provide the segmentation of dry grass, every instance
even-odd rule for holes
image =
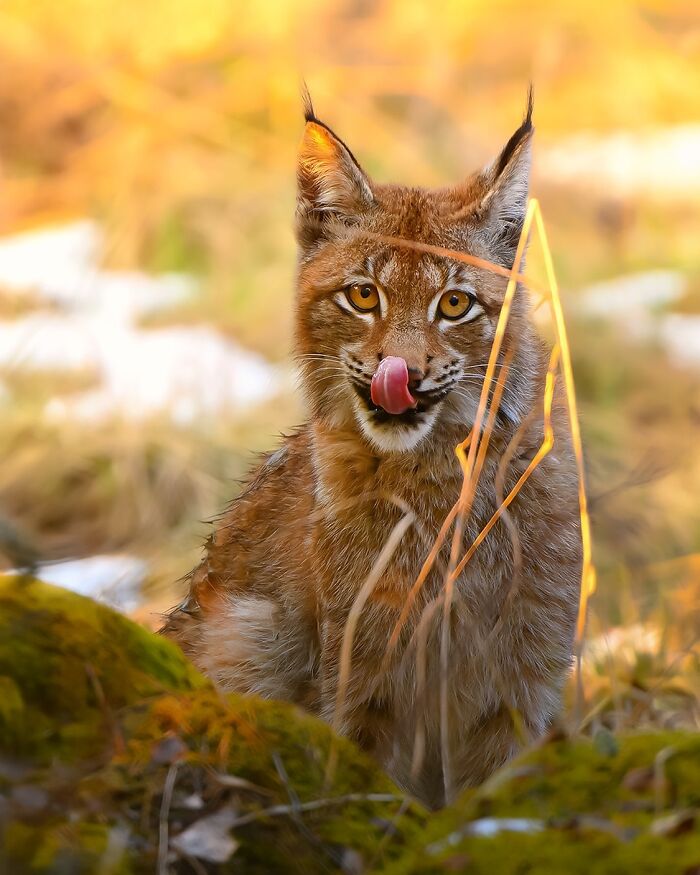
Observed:
[[[12,463],[0,466],[0,508],[44,559],[86,555],[124,550],[146,558],[151,566],[149,590],[161,602],[158,591],[165,590],[164,601],[175,600],[174,583],[196,563],[209,521],[219,513],[256,457],[255,453],[268,448],[280,430],[297,416],[295,399],[271,402],[236,422],[202,422],[198,429],[180,429],[164,418],[144,422],[113,421],[92,425],[47,421],[44,414],[45,377],[25,378],[13,388],[20,388],[0,431],[0,455]],[[5,567],[13,564],[12,556],[5,556]]]

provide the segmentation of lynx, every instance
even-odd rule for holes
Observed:
[[[309,419],[262,461],[207,542],[202,563],[191,573],[188,598],[171,613],[163,629],[221,689],[289,700],[330,721],[379,760],[400,786],[434,807],[461,788],[482,782],[523,744],[544,734],[555,715],[571,659],[582,563],[576,472],[563,401],[555,394],[552,416],[556,444],[456,580],[450,615],[428,610],[443,590],[451,535],[440,552],[391,651],[386,646],[429,550],[460,493],[464,475],[454,451],[473,423],[508,278],[438,253],[400,244],[411,241],[474,255],[511,270],[528,198],[533,130],[531,95],[524,119],[493,163],[455,186],[433,190],[377,183],[369,178],[345,143],[317,117],[308,99],[299,158],[296,232],[299,248],[295,344]],[[463,554],[536,453],[543,439],[543,391],[548,355],[533,326],[527,292],[518,287],[503,344],[513,354],[483,468],[463,534]],[[388,539],[409,509],[414,517],[362,609],[355,632],[341,715],[336,711],[342,641],[349,613]],[[449,675],[445,683],[439,656],[442,622],[450,622]],[[446,744],[450,752],[450,781],[444,772]],[[417,638],[422,636],[422,665],[417,660]],[[505,473],[498,465],[511,445]]]

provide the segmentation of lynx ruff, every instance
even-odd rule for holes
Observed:
[[[306,106],[306,123],[299,156],[296,232],[299,247],[295,343],[309,419],[261,462],[206,543],[203,562],[190,575],[188,598],[171,612],[164,629],[221,689],[292,701],[327,720],[378,758],[399,785],[434,807],[463,787],[481,782],[525,742],[543,735],[554,716],[571,659],[582,559],[576,471],[563,399],[556,393],[551,417],[556,443],[457,578],[448,620],[435,607],[444,587],[452,533],[445,541],[392,650],[386,646],[432,544],[460,493],[464,475],[453,450],[473,424],[507,280],[499,274],[396,242],[396,237],[467,253],[511,269],[526,209],[533,130],[531,95],[523,122],[490,166],[454,186],[433,190],[374,183],[342,140]],[[543,390],[548,356],[532,325],[526,291],[517,289],[503,342],[512,357],[484,464],[463,533],[463,554],[533,458],[543,439]],[[352,641],[351,670],[337,711],[343,637],[350,611],[392,532],[409,508],[414,519],[365,602]],[[442,622],[450,622],[448,676],[441,670],[440,647]]]

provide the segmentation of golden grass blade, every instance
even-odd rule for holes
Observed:
[[[352,668],[352,651],[355,633],[360,616],[364,607],[404,536],[415,520],[414,513],[408,512],[397,522],[372,567],[364,583],[354,600],[344,626],[339,665],[338,681],[333,719],[331,724],[337,733],[340,733],[346,704],[347,690]],[[330,783],[335,770],[337,752],[333,744],[329,758],[326,774],[326,784]]]
[[[458,513],[458,503],[455,503],[446,518],[411,589],[408,594],[404,605],[387,644],[384,663],[385,667],[398,642],[398,639],[416,599],[426,580],[434,564],[451,525]],[[470,436],[459,446],[463,447],[468,446]]]
[[[553,348],[546,377],[544,400],[544,435],[543,440],[536,454],[516,483],[481,531],[453,572],[453,579],[457,578],[503,513],[513,501],[529,477],[545,456],[550,452],[554,442],[554,435],[551,423],[551,413],[555,383],[555,373],[559,358],[560,351],[558,345]]]
[[[480,470],[474,471],[480,442],[487,446],[495,419],[490,419],[490,429],[480,436],[488,399],[510,312],[511,305],[517,288],[520,266],[524,257],[527,241],[536,210],[536,202],[530,201],[528,205],[513,264],[496,328],[473,428],[470,436],[469,455],[464,460],[462,444],[455,448],[464,473],[464,478],[453,535],[447,579],[444,590],[443,618],[440,653],[441,671],[440,698],[441,752],[442,768],[446,802],[453,798],[449,737],[448,678],[452,597],[455,579],[454,572],[462,542],[465,520],[470,510]]]
[[[443,597],[438,595],[424,610],[415,632],[416,652],[415,660],[416,670],[416,699],[414,740],[411,767],[411,775],[414,780],[418,779],[425,755],[425,723],[423,717],[423,707],[427,685],[427,645],[430,625]]]
[[[577,643],[581,643],[584,634],[588,601],[596,587],[596,577],[592,557],[592,542],[589,516],[588,511],[584,463],[569,343],[553,262],[539,203],[536,199],[531,199],[534,206],[539,237],[542,250],[550,293],[550,304],[556,330],[557,340],[561,350],[563,375],[569,415],[572,443],[577,462],[579,482],[578,486],[583,554],[580,601],[577,628]]]
[[[465,263],[509,279],[513,276],[513,271],[493,262],[465,253],[432,244],[428,244],[403,238],[394,237],[366,231],[360,231],[361,235],[394,246],[412,249]],[[519,269],[515,274],[515,280],[545,299],[549,297],[548,291],[528,276],[519,272]]]

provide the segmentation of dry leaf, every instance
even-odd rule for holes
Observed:
[[[172,839],[170,844],[178,852],[207,862],[218,863],[223,863],[228,861],[237,849],[238,843],[230,834],[230,830],[237,817],[235,810],[229,805],[209,816],[196,821],[180,834]]]

